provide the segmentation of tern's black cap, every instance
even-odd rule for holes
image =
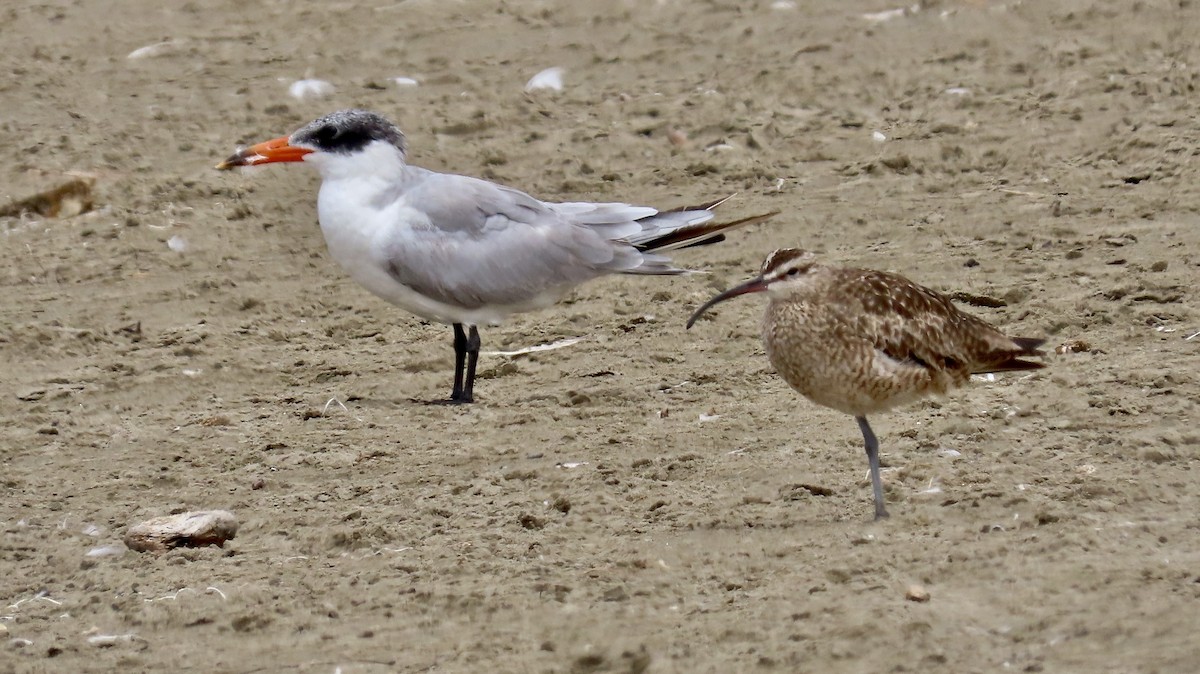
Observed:
[[[358,109],[347,109],[332,113],[309,123],[291,135],[290,143],[329,153],[349,154],[360,150],[373,141],[384,141],[398,148],[402,153],[406,151],[406,141],[404,135],[396,125],[377,113]]]

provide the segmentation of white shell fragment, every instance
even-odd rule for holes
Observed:
[[[176,51],[183,43],[178,40],[168,40],[144,46],[134,50],[127,55],[127,59],[134,60],[162,56]]]
[[[123,538],[126,546],[136,551],[143,552],[151,551],[160,552],[179,547],[199,547],[211,545],[222,547],[225,542],[235,537],[239,526],[233,513],[223,510],[196,511],[155,518],[130,527]]]
[[[797,8],[797,3],[793,0],[776,0],[770,4],[771,10],[782,11],[793,10]]]
[[[563,88],[563,76],[566,70],[561,67],[552,67],[544,70],[533,76],[526,84],[524,88],[525,92],[531,92],[541,90],[546,90],[561,91]]]
[[[970,89],[963,87],[951,87],[946,89],[945,89],[944,93],[951,95],[962,96],[970,95],[971,92]]]
[[[334,85],[327,81],[315,79],[303,79],[293,82],[289,87],[289,94],[294,98],[299,100],[312,99],[318,99],[327,97],[335,91]]]
[[[419,81],[410,77],[395,77],[392,81],[401,88],[410,87],[415,87],[419,85]]]
[[[107,545],[105,546],[101,546],[90,549],[84,556],[90,558],[95,558],[113,556],[117,556],[123,554],[126,548],[116,545]]]
[[[111,647],[121,643],[131,643],[140,638],[134,634],[114,634],[110,635],[102,634],[97,634],[87,638],[88,644],[102,648]]]
[[[873,140],[877,142],[883,142],[889,139],[888,137],[880,131],[874,131],[872,135]]]
[[[914,4],[908,7],[904,7],[872,13],[865,13],[861,15],[863,19],[875,23],[881,23],[905,16],[911,14],[915,14],[920,11],[920,4]]]
[[[482,352],[483,355],[490,356],[516,356],[526,354],[553,350],[570,346],[583,341],[582,337],[576,338],[567,338],[547,344],[542,344],[506,351],[494,351]]]
[[[187,252],[189,246],[188,242],[183,236],[175,235],[170,238],[167,242],[168,247],[173,251],[179,253]]]

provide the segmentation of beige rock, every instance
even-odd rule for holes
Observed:
[[[913,584],[908,586],[905,594],[905,598],[910,601],[919,602],[923,603],[929,601],[931,596],[929,592],[922,586],[917,584]]]
[[[68,218],[92,210],[94,203],[93,187],[95,182],[94,178],[80,174],[71,177],[66,181],[53,187],[44,189],[31,196],[0,205],[0,217],[20,217],[26,214],[32,214],[45,217]]]
[[[200,547],[210,545],[223,546],[224,542],[235,537],[239,526],[232,512],[221,510],[208,511],[196,511],[155,518],[130,527],[124,537],[125,546],[140,552],[154,551],[160,552],[179,547]]]

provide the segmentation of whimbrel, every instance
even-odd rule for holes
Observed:
[[[688,329],[714,304],[746,293],[767,292],[770,299],[762,324],[762,335],[769,361],[792,388],[813,402],[854,416],[861,430],[870,467],[876,519],[887,517],[881,480],[878,442],[866,417],[928,396],[943,394],[968,382],[969,375],[1043,368],[1043,364],[1021,359],[1026,356],[1041,356],[1042,339],[1009,337],[988,323],[957,308],[947,297],[898,275],[874,270],[831,266],[820,263],[811,252],[791,248],[776,250],[763,263],[760,275],[715,296],[696,311],[687,322]]]

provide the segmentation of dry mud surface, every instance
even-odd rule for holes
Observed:
[[[83,173],[93,179],[95,210],[73,217],[4,219],[0,337],[0,672],[997,672],[1194,672],[1200,657],[1200,336],[1199,40],[1200,3],[1183,0],[929,3],[916,12],[873,23],[861,15],[894,7],[882,2],[587,2],[49,2],[0,8],[0,143],[5,204]],[[563,305],[483,331],[485,352],[584,338],[571,347],[516,357],[483,356],[477,406],[447,409],[414,402],[447,395],[453,365],[449,329],[417,320],[361,291],[328,259],[315,219],[315,171],[285,164],[242,175],[211,170],[238,144],[285,134],[318,115],[349,104],[386,112],[407,130],[415,164],[512,183],[550,200],[625,200],[671,207],[737,191],[726,216],[781,209],[778,219],[734,234],[725,244],[677,254],[710,276],[605,279],[580,288]],[[756,333],[762,302],[742,298],[685,333],[685,316],[716,290],[748,276],[772,248],[798,244],[845,263],[895,270],[940,290],[999,301],[967,308],[1015,333],[1086,342],[1088,351],[1048,357],[1049,370],[1003,377],[877,418],[893,519],[873,524],[861,441],[852,419],[798,399],[769,369]],[[87,557],[148,517],[207,507],[234,510],[242,530],[226,548]],[[524,81],[550,65],[568,68],[563,93],[525,95]],[[333,82],[337,92],[325,100],[292,100],[287,84],[307,74]],[[905,599],[911,584],[930,592],[925,603]]]

